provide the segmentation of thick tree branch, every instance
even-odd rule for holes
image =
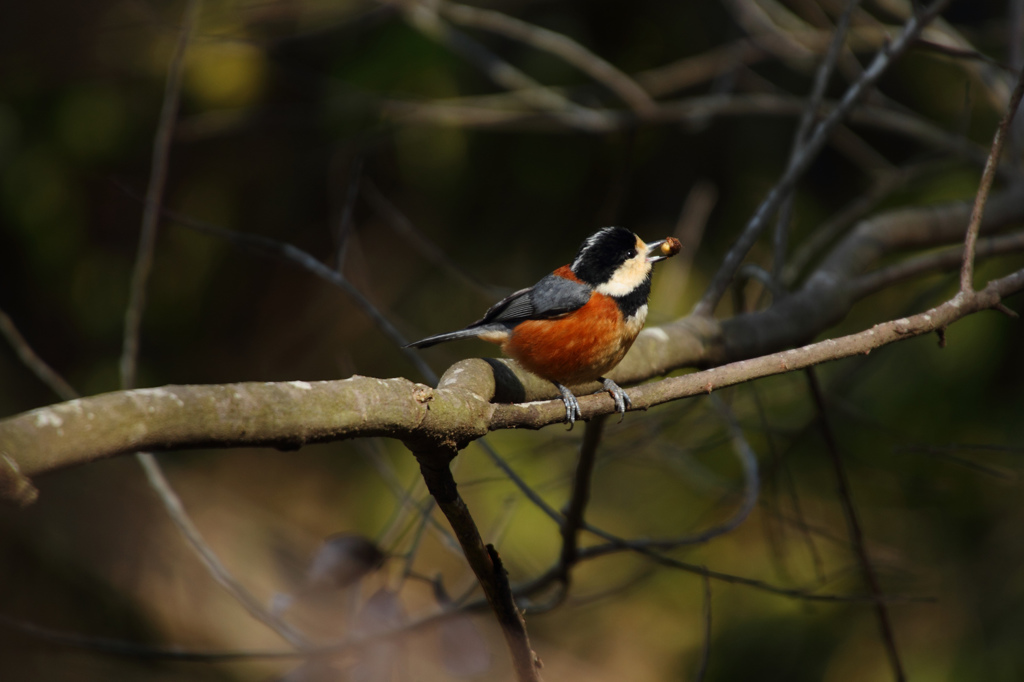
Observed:
[[[359,376],[341,381],[176,386],[113,392],[38,409],[3,421],[0,450],[14,458],[25,475],[30,476],[71,465],[141,450],[158,451],[184,448],[266,446],[293,450],[310,443],[373,435],[451,442],[460,446],[486,433],[491,406],[461,390],[441,392],[403,379],[384,380]]]
[[[4,456],[3,480],[22,490],[17,482],[51,470],[139,450],[161,451],[186,448],[260,446],[294,449],[305,444],[365,436],[391,436],[415,445],[444,443],[462,447],[492,430],[508,428],[536,428],[560,422],[565,415],[558,402],[540,403],[556,396],[552,385],[504,361],[473,359],[453,364],[435,389],[403,379],[350,378],[342,381],[257,383],[205,386],[175,386],[111,393],[41,408],[0,421],[0,455]],[[611,375],[618,383],[635,384],[683,367],[721,367],[630,389],[635,407],[642,408],[777,373],[866,352],[896,340],[939,329],[973,312],[999,304],[1001,298],[1024,289],[1024,274],[1019,272],[996,281],[956,306],[950,302],[914,318],[885,323],[865,332],[789,351],[778,351],[805,343],[843,317],[864,290],[855,283],[886,255],[961,240],[970,210],[966,202],[944,206],[897,211],[862,222],[838,244],[801,289],[767,309],[721,321],[693,316],[643,331],[626,359]],[[984,233],[1024,220],[1024,192],[1011,188],[989,200],[980,230]],[[579,398],[585,419],[613,411],[611,398],[602,394]]]
[[[288,450],[310,443],[368,436],[390,436],[411,444],[440,443],[461,447],[491,430],[510,428],[537,428],[562,422],[565,413],[557,401],[504,404],[489,403],[487,393],[500,398],[501,388],[479,393],[462,387],[434,389],[405,380],[355,377],[341,381],[266,383],[168,387],[115,392],[41,408],[0,421],[0,453],[17,464],[23,476],[32,476],[59,468],[144,449],[163,450],[204,447],[270,446]],[[862,332],[636,387],[629,391],[635,408],[642,409],[732,385],[869,352],[890,343],[942,329],[974,312],[995,307],[1004,297],[1024,290],[1024,269],[990,283],[975,295],[949,301],[918,315],[880,324]],[[457,384],[459,373],[480,385],[500,386],[493,378],[512,371],[504,362],[473,360],[457,363],[447,375],[450,384]],[[579,399],[584,419],[613,412],[615,406],[607,395],[586,395]],[[646,331],[648,349],[670,355],[668,326]],[[547,397],[552,391],[524,374],[520,386],[530,398]],[[644,378],[635,361],[622,373],[636,379]],[[686,318],[673,326],[678,329],[694,321]]]

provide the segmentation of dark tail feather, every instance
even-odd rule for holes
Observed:
[[[454,340],[478,336],[485,329],[477,328],[470,328],[431,336],[415,342],[410,343],[404,348],[426,348],[441,343]]]

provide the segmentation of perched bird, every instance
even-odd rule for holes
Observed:
[[[653,263],[675,255],[680,249],[680,241],[671,237],[648,245],[627,228],[607,226],[584,240],[571,264],[560,267],[533,286],[517,291],[492,306],[480,320],[461,330],[428,337],[407,346],[421,348],[452,340],[473,337],[500,344],[503,352],[531,372],[553,383],[561,394],[570,428],[581,414],[576,397],[567,387],[599,380],[614,399],[617,411],[622,415],[631,402],[625,391],[605,375],[621,361],[643,327],[647,314]]]

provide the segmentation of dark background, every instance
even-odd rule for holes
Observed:
[[[691,269],[671,260],[658,268],[650,325],[682,315],[696,302],[728,247],[785,166],[796,121],[791,115],[713,116],[698,125],[665,123],[601,134],[532,125],[495,130],[412,124],[382,110],[387,100],[426,101],[501,92],[477,68],[376,3],[205,2],[189,54],[164,204],[193,219],[294,244],[332,266],[351,185],[374,186],[480,288],[434,264],[360,194],[354,204],[343,272],[410,339],[464,326],[510,289],[527,285],[570,259],[581,240],[599,226],[622,223],[650,241],[672,233],[690,188],[706,182],[718,196]],[[1020,458],[1024,451],[1024,332],[1019,321],[987,311],[951,327],[945,350],[926,337],[820,368],[872,558],[886,592],[903,597],[889,607],[903,663],[913,680],[1017,680],[1024,676]],[[181,15],[178,3],[46,1],[0,9],[0,303],[36,351],[84,395],[117,390],[123,319],[166,72]],[[63,631],[208,650],[279,648],[282,643],[221,592],[177,535],[130,457],[44,476],[39,503],[26,510],[0,509],[0,613]],[[161,224],[142,332],[139,385],[337,379],[352,375],[424,377],[342,292],[288,263],[166,220]],[[405,487],[416,482],[415,464],[398,443],[329,444],[287,453],[251,450],[189,452],[162,456],[170,477],[213,548],[261,599],[290,590],[289,577],[329,532],[359,530],[395,553],[410,549],[395,500],[373,462],[390,467]],[[677,556],[725,572],[832,594],[864,595],[804,376],[796,373],[724,392],[762,460],[762,504],[738,531]],[[550,680],[692,680],[703,646],[703,583],[695,576],[621,555],[581,566],[570,601],[552,613],[527,619]],[[675,535],[726,518],[739,500],[739,469],[714,411],[702,400],[686,400],[611,423],[601,452],[589,520],[625,536]],[[709,680],[872,680],[890,676],[873,611],[866,603],[809,602],[715,581]],[[508,1],[494,8],[569,36],[629,74],[641,72],[741,39],[745,31],[721,3]],[[85,653],[5,629],[0,636],[0,677],[12,680],[173,679],[274,679],[287,663],[182,664]],[[879,88],[891,104],[986,147],[1002,111],[965,62],[917,48],[884,77]],[[472,445],[459,459],[456,477],[487,540],[497,542],[516,582],[537,575],[557,556],[558,532]],[[898,134],[852,127],[890,165],[935,160],[934,167],[885,199],[878,210],[973,197],[981,169]],[[554,507],[564,503],[581,433],[554,427],[535,433],[498,433],[489,440]],[[798,189],[793,224],[794,245],[871,185],[866,169],[834,146],[827,148]],[[817,59],[788,62],[769,56],[668,97],[767,92],[805,96]],[[503,59],[588,106],[621,107],[615,97],[556,58],[508,39],[464,29]],[[955,291],[955,275],[937,275],[871,296],[828,336],[921,310]],[[943,15],[981,52],[1008,61],[1007,3],[960,1]],[[0,414],[10,415],[57,401],[6,347],[0,350]],[[441,572],[453,594],[470,586],[459,560],[429,531],[413,563],[426,576]],[[407,663],[418,679],[447,679],[429,632],[410,642]],[[497,351],[467,341],[423,353],[436,372],[462,357]],[[428,587],[403,582],[402,603],[411,614],[433,607]],[[493,647],[494,667],[480,679],[500,678],[506,655],[487,617],[477,625]],[[980,267],[979,282],[1024,265],[1015,255]],[[391,562],[362,589],[399,582],[400,562]],[[890,10],[867,2],[871,17],[898,24]],[[750,259],[770,263],[767,240]],[[848,83],[839,75],[829,91],[837,97]],[[810,2],[786,5],[803,18]]]

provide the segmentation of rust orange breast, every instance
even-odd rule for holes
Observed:
[[[636,334],[625,330],[621,313],[617,304],[611,297],[595,293],[585,306],[563,317],[547,320],[528,320],[517,325],[502,346],[504,352],[528,370],[547,380],[570,386],[592,381],[605,374],[620,362],[636,338]]]

